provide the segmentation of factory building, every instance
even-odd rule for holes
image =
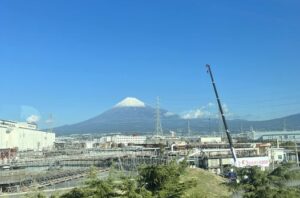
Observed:
[[[293,141],[300,142],[300,132],[299,130],[297,131],[253,131],[248,133],[248,137],[253,140],[259,140],[268,141],[277,140],[281,142],[286,141]]]
[[[0,120],[0,149],[6,149],[15,148],[19,151],[24,151],[29,150],[40,151],[46,149],[52,149],[54,145],[55,139],[55,134],[38,130],[36,125],[34,124],[23,123],[3,120]]]
[[[235,144],[234,146],[237,157],[237,161],[238,162],[234,163],[231,152],[230,148],[221,148],[227,144],[209,144],[204,146],[200,149],[194,149],[190,156],[189,160],[191,164],[218,174],[222,173],[225,167],[236,165],[234,166],[239,167],[248,167],[255,166],[259,167],[263,170],[270,166],[271,159],[269,154],[270,150],[271,144],[254,143],[243,143],[241,144]]]
[[[131,135],[133,136],[118,135],[114,135],[116,136],[112,136],[112,142],[118,144],[124,144],[126,145],[131,144],[144,144],[146,141],[146,136],[137,136]]]
[[[222,143],[222,138],[220,137],[200,137],[200,140],[199,138],[200,143],[204,144],[217,143]]]
[[[112,136],[106,136],[101,138],[100,141],[103,142],[108,142],[116,144],[124,144],[126,147],[129,144],[145,144],[147,139],[147,137],[146,136],[130,135],[114,135]]]

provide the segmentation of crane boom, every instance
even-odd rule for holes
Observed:
[[[234,147],[233,146],[232,139],[230,133],[224,113],[218,93],[214,79],[211,68],[209,64],[206,64],[207,70],[208,74],[209,73],[212,83],[215,94],[217,100],[218,106],[222,119],[224,127],[229,144],[233,159],[235,164],[236,164],[237,160],[237,158]]]

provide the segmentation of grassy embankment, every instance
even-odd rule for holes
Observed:
[[[193,180],[196,182],[196,186],[193,187],[187,190],[186,194],[185,192],[185,197],[190,198],[204,198],[204,197],[208,198],[212,198],[229,197],[231,193],[230,193],[229,189],[224,183],[226,182],[225,179],[219,176],[202,169],[194,169],[188,168],[181,176],[181,181]]]

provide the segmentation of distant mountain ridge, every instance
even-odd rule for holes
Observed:
[[[135,133],[141,134],[142,133],[153,133],[155,130],[155,121],[156,109],[144,104],[143,102],[135,98],[126,98],[111,109],[110,109],[99,115],[85,121],[70,125],[66,125],[52,129],[58,134],[74,134],[97,133]],[[266,131],[275,130],[283,130],[285,122],[286,130],[300,130],[300,114],[294,114],[286,117],[262,121],[232,120],[228,120],[229,127],[232,132],[248,131],[252,128],[257,131],[262,130]],[[164,132],[175,131],[179,133],[187,133],[187,120],[182,118],[178,114],[169,113],[167,110],[161,109],[160,113],[162,125]],[[206,118],[202,119],[190,119],[190,127],[192,132],[203,133],[216,132],[220,131],[220,120],[216,119],[209,119]]]

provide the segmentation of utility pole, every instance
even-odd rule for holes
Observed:
[[[275,168],[274,159],[274,149],[270,148],[272,149],[271,152],[272,166],[272,170],[276,169]]]
[[[218,94],[216,86],[211,69],[210,65],[208,64],[206,64],[208,74],[209,72],[211,79],[211,80],[215,94],[217,101],[219,109],[223,123],[224,127],[227,137],[230,147],[230,148],[235,165],[237,161],[237,158],[235,150],[233,146],[232,140],[229,129],[228,128],[227,122],[225,117],[222,105]]]
[[[295,149],[296,159],[297,167],[299,167],[299,161],[298,152],[298,148],[296,147],[298,147],[295,136],[294,138]]]

